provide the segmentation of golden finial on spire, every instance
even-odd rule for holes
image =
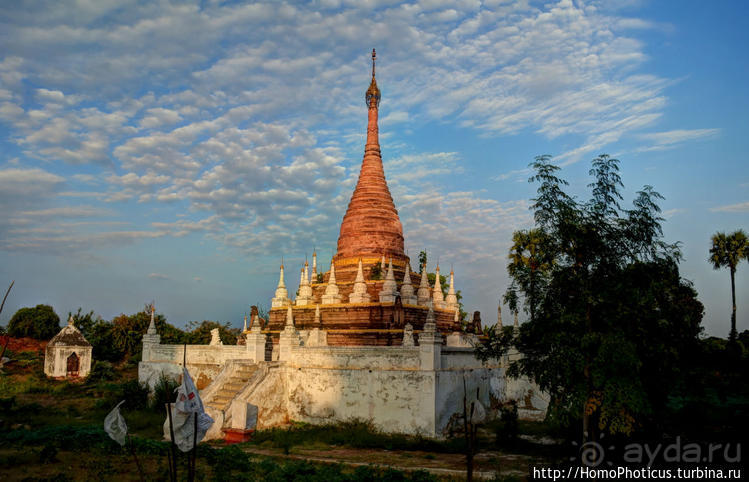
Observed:
[[[380,102],[381,94],[376,82],[375,77],[375,68],[376,52],[373,47],[372,54],[372,79],[369,87],[366,92],[365,97],[367,106],[371,108],[374,107],[378,107]],[[374,105],[372,105],[372,101],[374,98]]]

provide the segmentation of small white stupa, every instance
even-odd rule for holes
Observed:
[[[84,378],[90,373],[92,361],[92,346],[75,326],[71,315],[66,326],[50,340],[46,347],[44,365],[44,372],[48,377],[65,378]]]

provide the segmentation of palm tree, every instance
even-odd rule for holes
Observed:
[[[728,267],[730,271],[731,281],[732,304],[731,327],[729,340],[733,342],[737,339],[736,320],[735,275],[737,266],[742,259],[749,260],[749,240],[742,229],[728,235],[722,232],[718,232],[711,237],[712,245],[710,249],[710,254],[709,261],[715,270]]]

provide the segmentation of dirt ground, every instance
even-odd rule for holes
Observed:
[[[446,476],[460,480],[466,476],[466,455],[451,453],[437,453],[417,451],[408,451],[377,449],[328,448],[291,448],[289,455],[284,455],[282,449],[264,448],[245,446],[243,450],[250,453],[264,456],[302,460],[324,463],[338,463],[354,467],[373,464],[382,467],[388,467],[403,471],[425,470],[439,476]],[[474,456],[474,474],[475,478],[493,479],[498,472],[503,476],[514,476],[522,479],[528,475],[528,466],[538,461],[533,457],[500,453],[492,451],[482,451]]]

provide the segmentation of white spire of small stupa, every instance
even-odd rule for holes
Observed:
[[[340,303],[342,298],[339,292],[339,290],[336,284],[335,270],[335,266],[332,260],[331,265],[329,279],[326,288],[325,292],[322,297],[322,304],[331,304]]]
[[[451,268],[450,277],[450,283],[448,293],[445,299],[445,307],[448,309],[453,310],[458,307],[458,302],[456,294],[454,287],[454,273]]]
[[[147,330],[147,334],[152,335],[157,333],[155,326],[155,303],[152,303],[151,306],[150,322]]]
[[[420,284],[417,293],[417,299],[418,305],[426,306],[431,298],[430,293],[430,289],[428,279],[426,262],[422,266],[422,270]]]
[[[311,283],[316,283],[317,281],[317,259],[316,250],[313,250],[312,261]]]
[[[367,287],[364,277],[363,272],[363,267],[361,257],[358,263],[357,275],[354,284],[352,292],[349,296],[349,303],[368,303],[370,300],[370,295],[368,294]]]
[[[501,310],[501,300],[499,304],[498,303],[497,318],[497,326],[500,328],[504,327],[503,326]]]
[[[410,274],[410,265],[408,262],[405,269],[404,277],[400,292],[401,294],[401,299],[403,304],[409,304],[413,305],[417,304],[417,298],[414,292],[414,289],[412,285]]]
[[[289,305],[287,311],[286,323],[285,326],[288,327],[294,327],[294,324],[293,313],[291,305]]]
[[[390,303],[395,302],[395,299],[398,293],[397,290],[397,284],[394,275],[393,271],[392,258],[389,263],[388,269],[382,289],[379,293],[379,299],[381,303]]]
[[[435,271],[435,283],[433,288],[433,292],[432,296],[434,305],[437,308],[444,309],[445,307],[444,297],[441,286],[439,265],[437,265]]]
[[[312,300],[312,290],[309,281],[309,272],[308,270],[309,266],[306,260],[304,266],[301,271],[300,285],[298,295],[296,299],[295,304],[299,306],[310,304]]]
[[[280,266],[280,271],[279,280],[275,294],[271,301],[271,307],[282,307],[288,305],[290,301],[288,297],[288,291],[285,284],[284,277],[284,266],[282,263]]]

